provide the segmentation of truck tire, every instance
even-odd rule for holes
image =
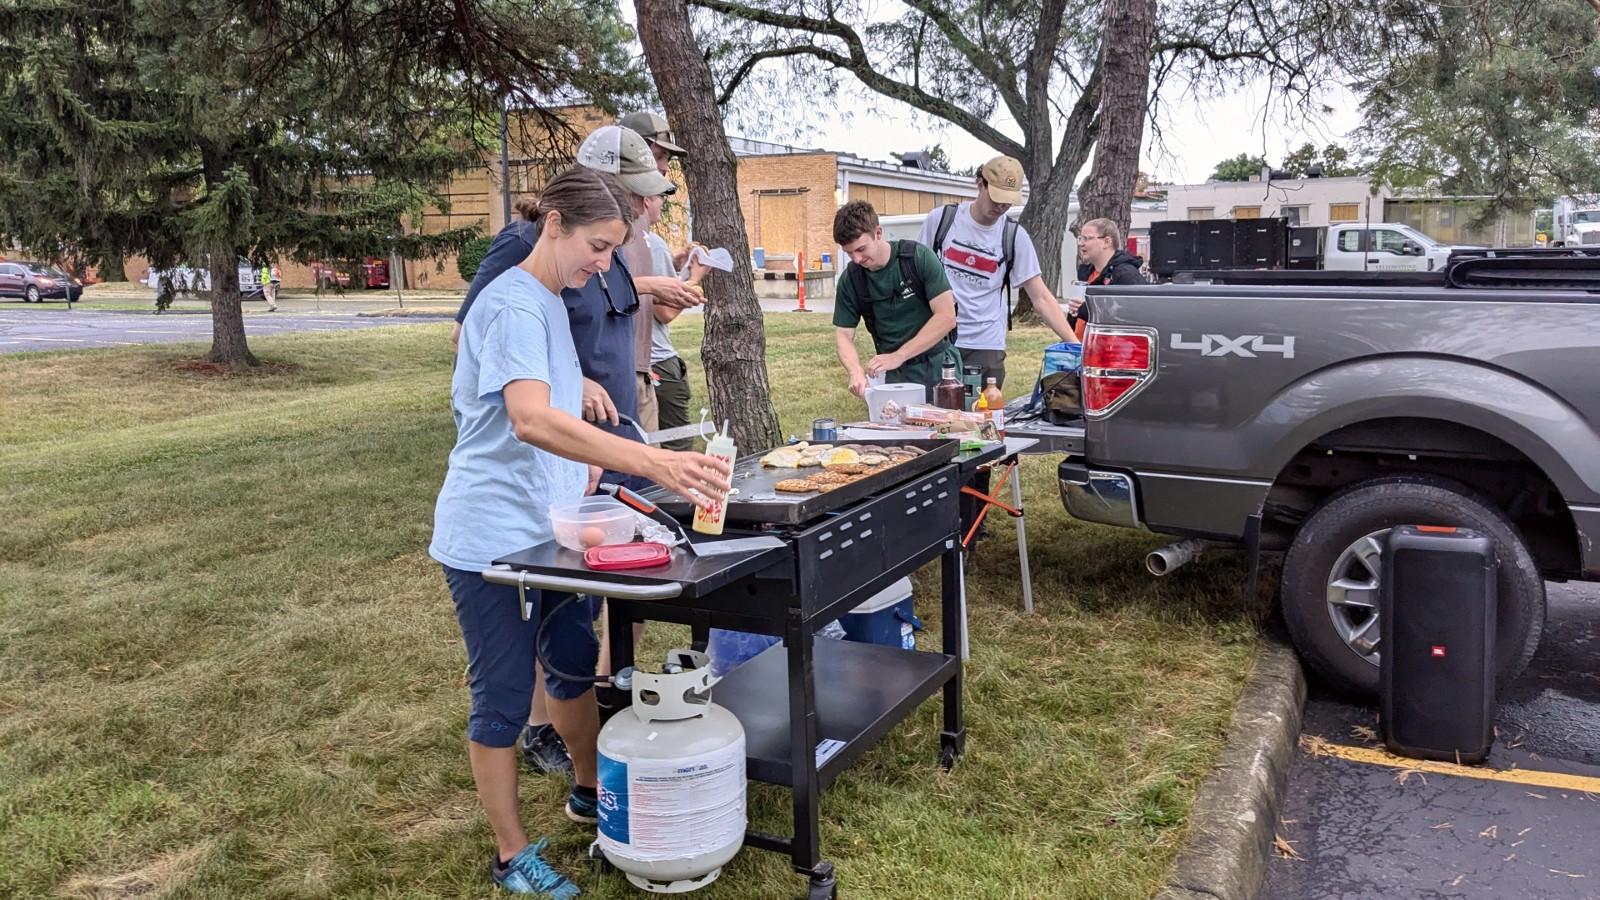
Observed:
[[[1491,503],[1465,485],[1430,476],[1401,476],[1360,482],[1330,497],[1307,518],[1293,539],[1283,565],[1281,600],[1285,619],[1296,648],[1309,667],[1335,690],[1360,696],[1375,696],[1378,690],[1380,641],[1377,604],[1382,542],[1389,528],[1403,524],[1448,525],[1474,529],[1492,539],[1499,560],[1496,665],[1498,687],[1505,688],[1524,670],[1537,649],[1545,625],[1546,601],[1543,578],[1514,524]]]

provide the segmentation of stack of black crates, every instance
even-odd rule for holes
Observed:
[[[1151,231],[1150,270],[1166,278],[1179,271],[1221,269],[1316,269],[1320,267],[1325,229],[1316,227],[1290,227],[1284,218],[1234,219],[1154,222]]]

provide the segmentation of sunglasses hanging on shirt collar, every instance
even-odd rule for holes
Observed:
[[[637,312],[641,304],[636,290],[634,291],[631,303],[625,308],[619,309],[615,302],[604,273],[598,273],[594,276],[598,279],[600,288],[605,297],[608,307],[608,315],[622,317],[631,317]]]

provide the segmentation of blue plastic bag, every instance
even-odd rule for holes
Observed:
[[[720,678],[782,640],[777,636],[749,633],[714,628],[710,630],[707,648],[713,675]],[[819,637],[833,639],[844,639],[845,630],[838,620],[832,620],[815,634]]]
[[[1036,381],[1033,394],[1027,408],[1031,412],[1042,412],[1044,401],[1042,382],[1047,376],[1058,373],[1078,373],[1082,366],[1082,345],[1075,342],[1059,342],[1046,348],[1043,355],[1043,362],[1039,377]]]

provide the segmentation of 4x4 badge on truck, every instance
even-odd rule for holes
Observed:
[[[1277,336],[1275,344],[1268,341],[1273,336],[1247,335],[1233,337],[1215,334],[1203,334],[1196,340],[1188,340],[1181,333],[1173,333],[1170,346],[1174,350],[1196,350],[1206,357],[1235,356],[1255,359],[1259,354],[1276,353],[1287,359],[1294,358],[1295,336]]]

